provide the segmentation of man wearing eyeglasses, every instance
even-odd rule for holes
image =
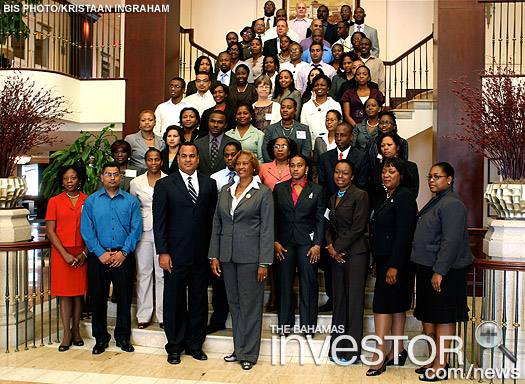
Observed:
[[[109,287],[112,282],[117,304],[117,319],[114,334],[116,345],[126,352],[134,352],[134,347],[130,344],[131,326],[131,305],[132,299],[135,262],[133,252],[142,235],[142,218],[139,199],[118,188],[122,177],[119,165],[113,161],[103,166],[101,174],[103,188],[89,196],[85,201],[82,212],[80,228],[81,234],[89,250],[88,259],[88,286],[91,297],[92,321],[92,334],[96,341],[92,354],[102,354],[108,346],[111,336],[107,331],[107,300],[109,296]]]
[[[154,130],[155,134],[162,137],[166,128],[171,125],[175,125],[180,126],[180,113],[183,108],[191,107],[196,108],[194,105],[183,99],[184,92],[186,84],[184,80],[180,77],[176,77],[171,80],[169,86],[171,98],[167,101],[158,105],[155,111],[156,124]]]
[[[197,89],[197,93],[190,95],[183,100],[195,106],[201,116],[205,110],[215,106],[215,101],[210,91],[209,90],[211,85],[210,76],[207,72],[199,72],[196,77],[195,83]]]

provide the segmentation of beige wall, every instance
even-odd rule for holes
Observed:
[[[432,196],[429,190],[426,177],[433,163],[432,150],[431,152],[433,136],[432,127],[431,127],[408,139],[409,149],[409,160],[416,163],[418,167],[420,184],[419,189],[419,194],[417,200],[419,210],[429,201]]]

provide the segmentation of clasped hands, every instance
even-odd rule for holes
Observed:
[[[115,251],[111,252],[109,251],[105,251],[99,258],[100,262],[106,265],[109,265],[109,267],[119,267],[124,261],[126,259],[124,255],[123,255],[121,251]]]
[[[70,254],[69,253],[64,256],[63,257],[66,263],[71,266],[74,267],[81,267],[85,262],[87,258],[84,252],[74,256]]]
[[[345,261],[343,258],[344,255],[345,257],[345,253],[338,253],[334,248],[332,244],[330,244],[324,248],[328,249],[327,250],[330,256],[331,257],[336,261],[340,263],[345,263]]]

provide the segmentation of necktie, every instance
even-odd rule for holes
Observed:
[[[362,32],[362,25],[358,25],[357,27],[357,31],[360,32]]]
[[[269,23],[270,18],[267,18],[266,21],[266,30],[270,29],[270,21]]]
[[[339,155],[339,160],[342,160],[343,159],[343,155],[342,151]]]
[[[226,73],[222,73],[221,75],[220,82],[223,84],[225,84]]]
[[[195,204],[197,199],[197,194],[192,184],[192,178],[190,177],[188,177],[187,182],[188,186],[188,190],[193,204]]]
[[[214,168],[218,153],[218,141],[216,137],[213,137],[210,151],[210,157],[212,169]]]
[[[232,183],[234,182],[234,178],[236,173],[234,171],[230,171],[227,176],[228,176],[228,183]]]

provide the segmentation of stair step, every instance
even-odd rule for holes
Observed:
[[[163,348],[167,342],[164,331],[156,324],[152,324],[146,329],[138,329],[135,321],[132,325],[131,344],[149,347]],[[310,349],[305,339],[300,335],[295,335],[288,337],[289,341],[286,345],[286,355],[294,357],[300,356],[300,344],[296,339],[303,340],[304,353],[306,357],[311,357],[312,353],[319,357],[328,334],[320,333],[310,340]],[[231,353],[233,349],[232,329],[227,329],[207,336],[203,348],[204,351],[210,353]],[[277,357],[279,357],[280,345],[281,338],[266,328],[263,328],[260,355],[263,356],[272,356],[272,349],[275,349]],[[414,352],[415,356],[420,357],[427,355],[427,343],[419,339],[414,345]],[[81,334],[84,339],[92,339],[91,332],[91,322],[84,320],[81,324]],[[115,319],[108,319],[108,332],[113,333],[115,325]],[[421,332],[406,331],[405,334],[410,339],[420,334]],[[371,347],[375,346],[375,341],[368,341],[366,344]],[[373,332],[365,332],[365,336],[371,335]],[[366,357],[371,353],[365,352]]]

